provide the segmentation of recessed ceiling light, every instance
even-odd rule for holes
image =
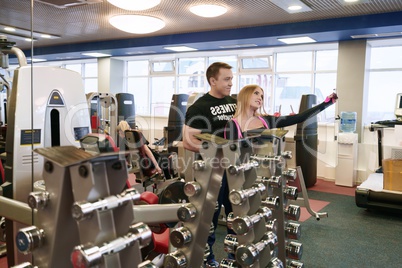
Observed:
[[[269,0],[273,3],[284,10],[289,13],[296,13],[303,12],[312,11],[312,9],[300,0]]]
[[[33,63],[34,62],[41,62],[48,61],[46,59],[38,58],[33,58],[33,60],[31,58],[32,57],[28,57],[25,59],[29,62],[30,61],[32,60]]]
[[[278,38],[278,41],[280,41],[287,44],[296,44],[309,43],[313,43],[317,41],[309,37],[305,36],[304,37],[300,37],[286,38]]]
[[[195,14],[202,17],[215,17],[220,16],[226,13],[227,12],[227,8],[219,5],[212,5],[208,4],[206,5],[199,5],[190,7],[190,11]]]
[[[89,53],[81,53],[81,55],[93,57],[109,57],[112,55],[103,53],[91,52],[87,52]]]
[[[157,52],[155,51],[148,50],[150,51],[143,50],[145,51],[138,51],[126,52],[125,54],[129,55],[140,54],[152,54]]]
[[[371,0],[339,0],[337,1],[341,3],[339,4],[345,5],[349,5],[362,4],[367,3]]]
[[[149,9],[154,7],[160,4],[161,0],[106,0],[110,3],[116,6],[117,7],[128,10],[133,10],[137,11]]]
[[[117,15],[109,18],[109,23],[113,26],[122,31],[135,34],[144,34],[148,33],[155,32],[165,27],[165,22],[158,18],[149,16],[135,15]]]
[[[34,31],[31,33],[31,30],[19,28],[13,26],[0,24],[0,32],[3,32],[3,30],[11,33],[14,35],[19,35],[17,36],[22,37],[31,38],[31,34],[36,41],[36,39],[44,38],[41,36],[43,35],[47,35],[48,37],[46,38],[55,39],[60,38],[60,36],[54,35],[52,34],[36,32]]]
[[[355,35],[351,35],[351,38],[355,39],[362,38],[371,38],[382,37],[386,37],[401,36],[402,34],[402,32],[386,32],[388,33],[383,33],[367,34]]]
[[[237,44],[233,45],[227,45],[220,46],[218,47],[226,49],[239,48],[251,47],[255,47],[258,45],[254,44]]]
[[[178,52],[195,51],[199,49],[197,49],[185,46],[172,46],[168,47],[164,47],[164,49],[171,50],[177,52]]]
[[[292,11],[296,11],[301,9],[303,8],[299,5],[291,5],[293,6],[289,6],[288,9]]]

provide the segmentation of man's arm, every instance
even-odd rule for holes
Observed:
[[[201,133],[201,130],[190,127],[186,125],[184,125],[183,128],[183,147],[188,150],[195,152],[199,152],[199,150],[201,146],[201,141],[195,137],[193,136]]]

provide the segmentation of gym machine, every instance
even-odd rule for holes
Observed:
[[[94,92],[86,94],[86,96],[90,110],[91,120],[91,127],[93,133],[97,133],[110,135],[114,141],[117,141],[117,133],[116,128],[118,124],[118,103],[116,98],[113,94],[107,93],[103,93]]]
[[[8,61],[8,54],[15,54],[20,66],[14,70],[12,88],[7,97],[7,125],[5,145],[5,154],[1,154],[5,162],[4,168],[6,181],[2,186],[4,196],[15,201],[25,202],[35,182],[40,179],[43,161],[34,151],[35,148],[70,145],[79,147],[79,139],[90,132],[90,124],[88,107],[80,74],[73,71],[57,67],[28,65],[24,53],[19,49],[15,47],[15,43],[8,42],[6,36],[0,36],[0,53],[4,61]],[[14,245],[14,238],[16,234],[16,230],[22,227],[21,223],[11,221],[5,216],[8,264],[11,265],[22,260],[29,260],[30,256],[19,255]]]

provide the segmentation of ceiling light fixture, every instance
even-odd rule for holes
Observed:
[[[278,38],[278,41],[280,41],[286,44],[298,44],[309,43],[313,43],[317,41],[309,37],[305,36],[302,37],[298,37],[286,38]]]
[[[43,62],[48,61],[46,59],[38,58],[34,58],[33,57],[32,62]],[[29,63],[31,60],[31,58],[28,57],[27,60]]]
[[[0,30],[0,34],[5,35],[7,37],[8,41],[20,40],[27,41],[28,41],[28,38],[30,42],[31,40],[31,38],[30,37],[18,35],[14,33],[2,33]],[[34,38],[33,40],[36,41],[38,40]]]
[[[9,35],[9,33],[12,33],[12,35],[17,35],[21,37],[31,38],[31,30],[24,29],[11,26],[7,25],[0,24],[0,33],[2,33],[6,35]],[[45,38],[55,39],[60,38],[60,36],[44,33],[33,31],[32,34],[33,38],[36,39],[44,38],[43,36],[44,35],[48,36],[46,37]]]
[[[206,4],[208,5],[199,5],[190,7],[190,11],[196,15],[203,17],[217,17],[222,15],[226,13],[227,12],[227,8],[219,5],[212,5]]]
[[[171,46],[169,47],[164,47],[164,49],[171,50],[176,52],[180,52],[195,51],[199,49],[197,49],[186,46]]]
[[[165,27],[165,22],[158,18],[149,16],[135,15],[117,15],[109,18],[109,23],[113,26],[122,31],[135,34],[143,34],[155,32]]]
[[[160,4],[161,0],[107,0],[108,2],[117,7],[127,10],[139,11],[149,9],[154,7]]]
[[[296,11],[301,9],[303,8],[299,5],[291,5],[293,6],[289,6],[288,9],[292,11]]]
[[[11,27],[4,27],[4,30],[10,32],[14,32],[17,30],[15,28]]]
[[[300,0],[269,0],[273,3],[284,10],[289,13],[298,13],[303,12],[312,11],[312,9]]]
[[[93,57],[98,57],[96,58],[103,57],[108,57],[112,56],[109,54],[94,52],[89,52],[87,53],[81,53],[81,55]]]
[[[251,47],[255,47],[258,45],[254,44],[237,44],[233,45],[224,45],[218,47],[220,48],[227,49],[240,48]]]
[[[339,3],[345,6],[349,5],[362,4],[367,3],[370,1],[368,0],[338,0]]]
[[[364,38],[369,38],[386,37],[394,37],[401,36],[402,34],[402,32],[389,32],[385,33],[381,33],[371,34],[351,35],[351,38],[355,39]]]

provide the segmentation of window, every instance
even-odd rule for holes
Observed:
[[[276,55],[275,90],[274,107],[273,112],[279,112],[283,115],[299,112],[299,108],[302,95],[309,94],[314,94],[317,98],[317,103],[324,101],[326,95],[330,95],[336,87],[337,57],[338,53],[337,50],[324,50],[320,51],[310,51],[300,52],[278,53]],[[335,107],[333,106],[318,114],[317,121],[333,121],[335,118]]]
[[[382,120],[390,120],[395,119],[394,109],[395,107],[396,96],[398,93],[402,93],[402,46],[382,46],[380,47],[372,47],[370,57],[370,66],[368,88],[368,93],[367,114],[363,119],[363,123],[366,124]]]
[[[151,72],[152,74],[161,73],[174,73],[175,70],[174,61],[159,61],[157,62],[152,62],[151,65]]]
[[[66,64],[63,66],[67,69],[77,72],[82,75],[85,93],[98,92],[98,65],[96,62],[90,63]]]
[[[200,57],[198,58],[182,58],[178,60],[178,68],[179,72],[178,83],[178,93],[189,94],[195,93],[204,92],[205,82],[206,84],[205,73],[205,57]]]
[[[252,71],[259,70],[266,71],[270,71],[271,67],[270,56],[263,56],[259,57],[248,57],[240,58],[240,71],[248,71],[248,70]]]
[[[175,76],[168,76],[164,77],[151,77],[151,116],[163,116],[167,117],[169,113],[170,106],[172,97],[175,92]]]
[[[127,64],[127,75],[130,76],[147,76],[149,73],[149,62],[148,60],[144,60],[142,61],[128,61]]]
[[[149,87],[149,85],[148,81],[149,81],[148,77],[129,77],[127,80],[127,93],[133,94],[134,96],[135,108],[136,115],[149,115],[150,113]]]
[[[306,52],[299,52],[281,53],[277,53],[276,62],[277,66],[276,67],[276,72],[289,72],[306,71],[311,72],[312,70],[313,64],[312,66],[313,60],[313,53],[312,51],[308,51]]]

